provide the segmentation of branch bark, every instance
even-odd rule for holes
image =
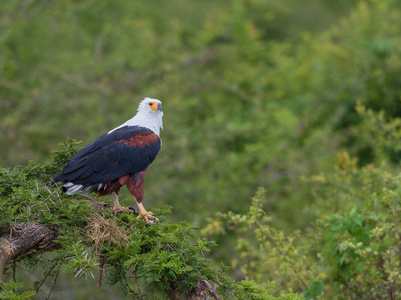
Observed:
[[[52,251],[59,248],[59,244],[55,243],[58,234],[56,230],[51,229],[39,223],[21,223],[11,228],[9,235],[0,238],[0,281],[2,280],[2,276],[7,265],[10,261],[35,252]]]
[[[210,299],[210,297],[212,297],[216,300],[221,300],[221,297],[217,294],[215,290],[212,286],[207,280],[202,279],[197,282],[197,284],[196,288],[192,291],[188,293],[184,293],[176,290],[167,291],[168,297],[173,300],[197,300]]]
[[[32,253],[39,252],[52,251],[61,247],[56,241],[58,234],[57,229],[51,229],[39,223],[34,222],[28,223],[22,223],[9,228],[9,233],[0,237],[0,281],[2,280],[3,274],[9,262],[18,258]],[[107,203],[93,200],[78,200],[78,202],[83,201],[88,201],[96,210],[100,210],[112,208],[112,205]]]

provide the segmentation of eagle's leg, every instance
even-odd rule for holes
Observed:
[[[149,211],[149,212],[145,210],[145,209],[142,203],[141,202],[137,202],[138,207],[139,209],[139,213],[138,218],[142,218],[142,216],[147,224],[151,224],[160,220],[154,216],[153,217],[153,213]]]
[[[133,212],[128,208],[124,207],[120,205],[118,200],[118,196],[116,192],[112,192],[113,202],[114,202],[113,211],[116,212],[124,211],[127,212]]]

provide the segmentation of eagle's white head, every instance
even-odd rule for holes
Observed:
[[[155,134],[160,135],[160,129],[163,129],[162,116],[163,118],[162,106],[162,102],[159,100],[146,97],[140,103],[138,107],[137,114],[131,119],[125,122],[125,123],[110,131],[107,133],[110,133],[119,128],[126,126],[140,126],[148,128],[154,132]]]
[[[146,112],[148,113],[157,112],[161,114],[161,116],[163,116],[162,107],[162,102],[159,100],[146,97],[140,103],[138,107],[138,112]]]

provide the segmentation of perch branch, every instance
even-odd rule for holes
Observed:
[[[21,223],[11,228],[10,233],[6,236],[0,237],[0,280],[1,282],[3,273],[7,265],[10,261],[29,254],[37,252],[52,251],[60,247],[55,241],[58,235],[57,231],[38,223]]]
[[[57,243],[58,231],[54,228],[49,228],[39,223],[34,222],[28,223],[19,224],[13,227],[7,226],[9,232],[0,237],[0,281],[2,280],[2,276],[7,266],[10,262],[27,255],[38,252],[53,251],[62,247]],[[183,292],[175,290],[166,291],[170,299],[177,300],[185,299],[194,300],[199,300],[213,298],[216,300],[221,300],[221,298],[216,292],[212,285],[206,280],[203,279],[198,281],[194,290],[190,292]],[[92,205],[97,210],[112,209],[112,205],[108,203],[92,200],[77,200],[78,202],[85,201]],[[103,254],[100,258],[101,265],[97,287],[100,288],[102,282],[103,272],[103,267],[105,263]],[[48,297],[50,296],[56,281],[59,271],[58,270]],[[55,264],[49,272],[53,270],[56,265]]]
[[[7,226],[9,231],[8,233],[0,237],[0,281],[2,280],[3,274],[7,266],[11,261],[30,254],[38,252],[52,251],[61,247],[56,241],[58,234],[57,229],[51,229],[39,223],[34,222],[28,223],[21,223],[13,227]],[[111,209],[112,205],[104,202],[89,200],[79,200],[76,202],[86,201],[95,208],[95,210]]]

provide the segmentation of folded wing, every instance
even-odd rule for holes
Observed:
[[[137,126],[127,126],[114,131],[109,134],[102,135],[99,139],[80,150],[54,179],[54,181],[69,182],[86,186],[109,182],[127,174],[134,174],[145,170],[153,161],[159,152],[161,145],[161,141],[158,135],[154,133],[148,128]]]

